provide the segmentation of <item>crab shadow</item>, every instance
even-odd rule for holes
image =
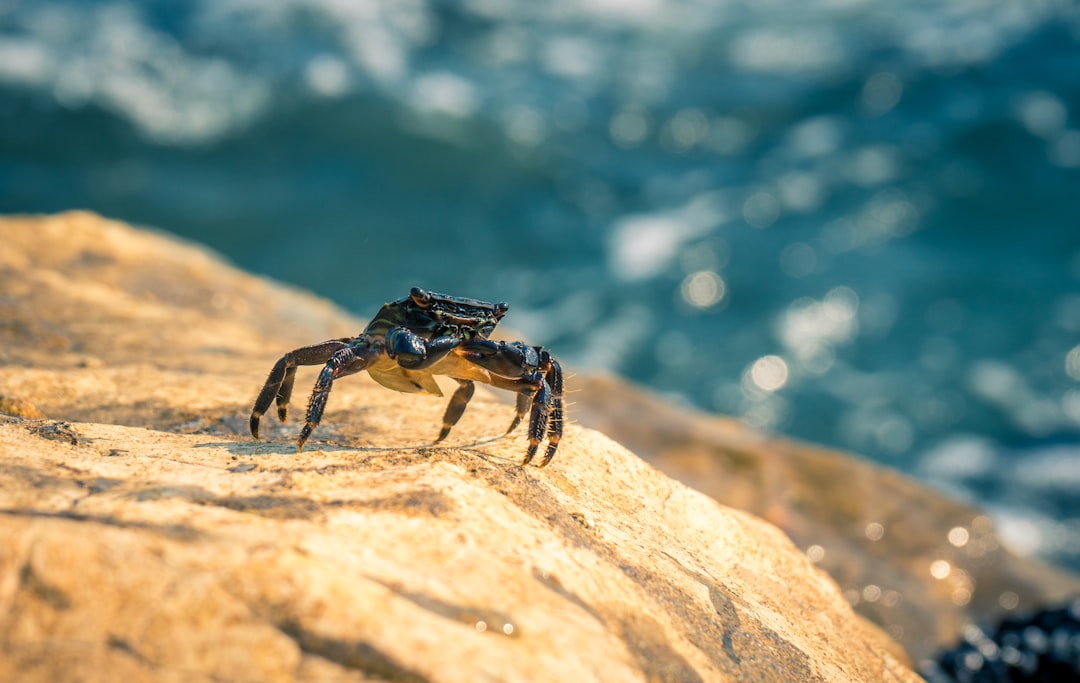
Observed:
[[[483,448],[502,441],[506,438],[505,434],[479,438],[463,443],[429,442],[417,444],[406,444],[391,446],[359,446],[330,442],[308,443],[303,451],[298,451],[294,443],[283,441],[210,441],[194,445],[193,448],[220,448],[235,456],[295,456],[320,452],[329,453],[354,453],[372,456],[398,454],[409,450],[426,457],[459,452],[488,461],[496,461],[506,463],[520,463],[519,458],[503,455]]]
[[[255,456],[266,455],[295,455],[319,451],[351,451],[392,450],[359,447],[330,443],[309,444],[305,451],[299,451],[294,443],[269,441],[213,441],[196,444],[193,448],[221,448],[233,455]]]

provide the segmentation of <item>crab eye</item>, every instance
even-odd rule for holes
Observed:
[[[494,305],[494,309],[496,318],[500,318],[504,316],[508,310],[509,306],[507,302],[500,302],[495,304]]]
[[[418,287],[413,287],[410,291],[410,297],[417,306],[426,307],[430,305],[430,295],[422,289]]]

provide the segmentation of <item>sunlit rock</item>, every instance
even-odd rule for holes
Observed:
[[[969,622],[992,623],[1014,611],[1056,604],[1080,593],[1080,579],[1071,574],[1010,553],[1002,542],[1002,535],[985,512],[956,501],[904,475],[850,455],[755,432],[738,421],[667,403],[639,388],[613,377],[578,376],[573,419],[609,434],[669,475],[715,497],[720,503],[760,515],[783,529],[810,558],[837,581],[855,610],[882,627],[918,661],[954,644]]]
[[[480,681],[917,681],[882,632],[854,614],[840,588],[777,528],[669,479],[606,435],[571,424],[556,460],[546,470],[518,466],[525,435],[499,436],[513,410],[503,397],[482,389],[447,443],[433,445],[445,401],[385,390],[363,376],[336,385],[324,423],[303,454],[294,449],[297,424],[265,425],[262,443],[244,434],[251,403],[272,359],[298,344],[354,333],[363,324],[324,302],[237,271],[195,247],[79,212],[48,218],[2,219],[0,261],[0,393],[25,408],[0,416],[0,680],[165,681]],[[883,580],[879,590],[861,593],[882,602],[890,594]],[[892,535],[892,518],[882,515],[883,539]],[[612,400],[636,400],[612,387]],[[825,558],[838,551],[826,534]],[[729,502],[755,508],[751,496]]]

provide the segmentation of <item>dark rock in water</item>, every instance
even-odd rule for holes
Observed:
[[[1004,620],[991,632],[972,625],[964,632],[962,643],[940,655],[937,661],[927,661],[920,665],[921,674],[932,683],[1057,683],[1080,680],[1080,597],[1063,607],[1043,610],[1029,615],[1012,617]]]

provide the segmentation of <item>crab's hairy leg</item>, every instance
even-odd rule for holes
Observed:
[[[317,365],[326,363],[333,354],[348,345],[348,339],[336,339],[296,349],[285,354],[274,365],[255,402],[249,422],[250,431],[254,438],[259,439],[259,425],[261,417],[276,398],[279,418],[282,422],[286,420],[287,408],[291,395],[297,365]]]
[[[511,378],[490,374],[491,384],[497,388],[518,392],[518,405],[524,405],[530,417],[527,430],[529,445],[524,459],[521,464],[528,465],[536,455],[540,443],[544,438],[548,430],[552,406],[552,391],[543,374],[535,369],[517,378]],[[515,423],[520,420],[516,415]]]
[[[454,425],[459,421],[475,391],[475,383],[470,380],[458,379],[459,386],[452,396],[444,414],[442,427],[436,442],[440,442],[447,437]]]
[[[411,370],[419,370],[427,368],[442,359],[451,351],[460,345],[462,341],[460,337],[444,336],[430,340],[426,340],[410,330],[402,327],[394,327],[387,332],[385,337],[387,353],[392,358],[402,367]]]
[[[472,340],[462,344],[459,353],[462,357],[489,371],[492,386],[519,392],[518,408],[531,407],[528,431],[529,445],[523,465],[530,463],[535,456],[540,443],[545,437],[549,437],[549,446],[541,465],[546,465],[554,455],[562,430],[562,374],[552,370],[557,364],[546,350],[518,342],[497,342],[489,340]],[[558,383],[558,404],[554,400],[554,393],[548,378]],[[550,423],[554,411],[558,424]],[[517,417],[512,427],[517,425]]]
[[[511,423],[506,432],[507,435],[514,430],[520,423],[524,417],[529,411],[532,401],[532,396],[530,393],[518,392],[516,402],[516,413]]]
[[[378,351],[372,347],[348,345],[332,354],[317,378],[308,406],[305,422],[297,441],[297,451],[301,451],[305,443],[321,420],[334,380],[340,377],[356,373],[369,367],[377,356]]]
[[[551,407],[551,390],[546,380],[536,372],[536,377],[539,381],[540,386],[533,396],[528,431],[529,444],[525,458],[521,465],[528,465],[534,457],[541,441],[547,433]],[[550,459],[545,456],[544,464]]]
[[[546,377],[552,392],[552,407],[547,434],[548,442],[546,454],[540,462],[538,467],[544,467],[551,461],[554,456],[563,433],[563,374],[560,364],[553,358],[549,356],[550,366],[547,370]]]

